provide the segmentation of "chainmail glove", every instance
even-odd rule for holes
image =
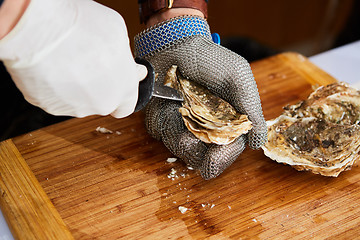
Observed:
[[[165,100],[154,97],[148,105],[146,112],[146,126],[150,134],[155,138],[162,141],[172,153],[194,168],[199,169],[203,179],[215,178],[234,162],[243,151],[247,141],[251,148],[256,149],[262,146],[267,138],[266,122],[263,116],[259,94],[252,72],[248,63],[245,59],[231,51],[213,42],[208,25],[205,19],[194,16],[183,16],[168,20],[143,31],[135,37],[135,55],[151,62],[155,69],[160,85],[164,80],[167,70],[173,65],[177,65],[182,75],[202,85],[231,104],[240,112],[248,116],[253,125],[252,130],[246,135],[242,135],[233,142],[227,145],[206,144],[198,139],[186,129],[178,109],[182,106],[180,102]]]

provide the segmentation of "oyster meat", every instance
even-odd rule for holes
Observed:
[[[169,69],[165,78],[165,85],[176,89],[183,94],[184,99],[182,106],[179,110],[182,115],[185,124],[189,131],[193,133],[199,139],[206,143],[213,143],[221,145],[229,144],[242,134],[245,134],[253,127],[247,116],[236,111],[234,107],[227,102],[211,93],[208,89],[182,76],[175,65]]]
[[[285,107],[283,112],[278,118],[267,121],[268,129],[268,142],[262,147],[266,156],[280,163],[288,164],[299,170],[308,170],[314,173],[323,175],[337,177],[342,171],[350,169],[354,162],[359,159],[360,143],[360,92],[344,83],[334,83],[329,85],[321,87],[314,91],[306,100],[294,105]]]

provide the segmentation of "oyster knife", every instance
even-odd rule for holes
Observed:
[[[144,59],[140,58],[135,58],[135,61],[139,64],[146,66],[148,71],[148,74],[144,80],[140,81],[139,85],[138,96],[138,100],[135,108],[135,112],[136,112],[144,108],[153,96],[165,99],[173,100],[178,101],[183,101],[182,95],[176,90],[172,88],[159,84],[155,82],[155,72],[153,67],[150,62]]]

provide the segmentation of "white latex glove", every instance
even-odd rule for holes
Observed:
[[[118,118],[127,116],[133,112],[138,98],[138,84],[147,74],[146,67],[135,63],[130,49],[126,26],[122,17],[116,12],[91,0],[32,0],[24,14],[13,30],[0,41],[0,57],[16,84],[23,94],[26,100],[52,114],[80,117],[97,114],[102,115],[110,114]]]

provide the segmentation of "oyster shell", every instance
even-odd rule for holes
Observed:
[[[342,171],[350,169],[354,162],[359,159],[360,143],[360,92],[343,83],[334,83],[317,89],[306,100],[294,105],[285,107],[283,113],[277,118],[267,122],[268,128],[268,142],[262,147],[266,156],[280,163],[288,164],[298,170],[308,170],[314,173],[323,175],[337,177]]]
[[[253,127],[247,116],[236,111],[234,107],[227,102],[211,93],[208,89],[194,82],[183,77],[174,64],[168,71],[164,83],[165,85],[176,89],[183,94],[184,99],[182,106],[179,110],[182,115],[186,127],[199,139],[206,143],[213,143],[221,145],[229,144],[242,134],[245,134]]]

